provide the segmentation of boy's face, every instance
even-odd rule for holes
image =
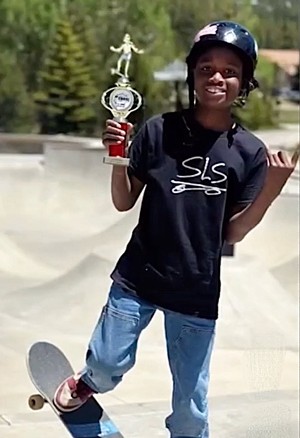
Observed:
[[[243,65],[242,62],[235,52],[225,47],[214,47],[204,52],[198,59],[194,72],[194,83],[197,99],[202,106],[213,109],[229,108],[239,95],[242,84]]]

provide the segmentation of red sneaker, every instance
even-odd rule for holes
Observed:
[[[79,374],[68,377],[65,381],[60,384],[55,393],[53,401],[58,410],[65,412],[71,412],[76,410],[82,406],[95,392],[86,384],[81,379]]]

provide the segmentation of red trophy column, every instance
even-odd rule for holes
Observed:
[[[112,157],[120,157],[125,158],[126,156],[126,150],[125,152],[126,147],[126,143],[127,139],[125,137],[124,141],[123,141],[120,143],[113,144],[109,146],[109,156]],[[129,124],[126,122],[119,122],[121,126],[121,129],[127,133],[128,132]]]

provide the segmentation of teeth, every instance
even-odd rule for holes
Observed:
[[[221,90],[222,89],[208,87],[207,89],[206,87],[206,91],[210,92],[211,93],[215,93],[213,94],[218,93],[222,93],[225,91]]]

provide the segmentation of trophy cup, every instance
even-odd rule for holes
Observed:
[[[115,85],[115,86],[105,91],[101,97],[101,102],[104,107],[110,111],[114,119],[121,125],[121,129],[127,133],[129,125],[126,120],[129,114],[138,109],[142,103],[142,98],[140,94],[130,86],[128,74],[130,62],[132,56],[132,52],[139,54],[143,54],[143,50],[139,50],[132,42],[129,34],[125,34],[123,41],[120,47],[116,48],[111,45],[110,50],[117,53],[121,53],[117,63],[117,68],[111,70],[111,74],[120,76]],[[110,145],[109,148],[109,155],[104,157],[103,162],[107,164],[126,166],[129,164],[129,160],[126,156],[126,139],[123,142]],[[125,66],[122,74],[122,66],[125,61]]]

